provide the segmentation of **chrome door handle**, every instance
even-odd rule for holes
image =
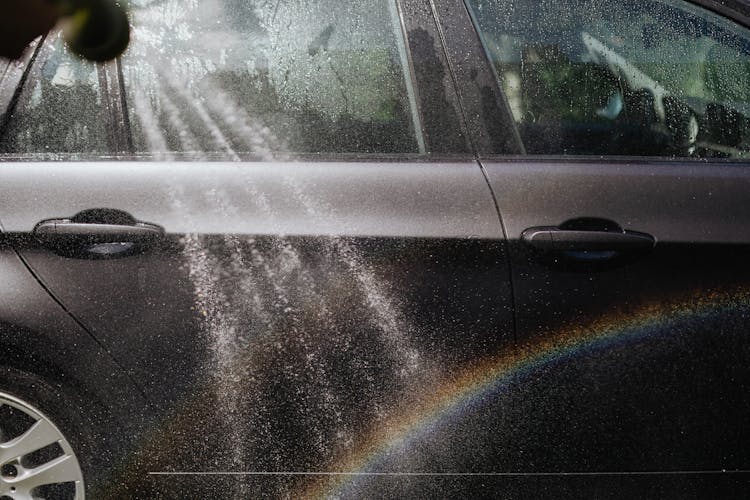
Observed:
[[[525,230],[522,234],[522,241],[534,248],[545,251],[576,252],[600,252],[604,251],[623,252],[640,252],[652,249],[655,245],[655,240],[651,235],[633,231],[595,231],[563,229],[556,227],[538,227]]]
[[[70,219],[51,219],[40,222],[34,229],[34,234],[38,237],[45,239],[51,238],[82,237],[90,241],[138,241],[151,240],[162,236],[164,232],[161,227],[151,224],[139,222],[132,225],[75,222]]]
[[[532,227],[524,231],[521,236],[522,241],[537,252],[539,259],[550,265],[564,267],[572,271],[590,272],[609,269],[627,264],[649,253],[656,246],[656,239],[651,235],[640,232],[625,230],[616,222],[606,219],[586,217],[568,220],[559,226]]]
[[[120,258],[142,253],[152,247],[165,233],[163,228],[154,224],[138,221],[125,212],[109,209],[95,209],[81,212],[70,218],[47,219],[37,224],[33,230],[34,237],[45,247],[60,255],[73,258],[102,259]]]

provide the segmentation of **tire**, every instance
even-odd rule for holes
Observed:
[[[58,500],[93,498],[104,483],[111,457],[106,438],[110,433],[102,432],[108,420],[101,406],[90,402],[72,390],[59,384],[48,382],[37,376],[10,368],[0,368],[0,500]],[[18,436],[26,436],[22,441]]]

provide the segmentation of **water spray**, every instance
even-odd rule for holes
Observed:
[[[117,58],[126,50],[130,40],[130,27],[125,0],[52,0],[59,4],[63,21],[63,35],[71,50],[82,58],[97,62],[102,62]]]

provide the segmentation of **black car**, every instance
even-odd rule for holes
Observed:
[[[750,162],[750,3],[731,0],[374,0],[366,2],[233,0],[132,0],[133,43],[122,59],[98,65],[77,60],[54,33],[37,41],[20,62],[0,64],[0,498],[468,498],[741,498],[750,484]]]

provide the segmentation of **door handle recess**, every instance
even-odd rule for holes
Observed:
[[[600,252],[604,251],[621,252],[639,252],[651,250],[655,245],[655,239],[648,234],[632,231],[595,231],[564,229],[557,227],[538,227],[528,229],[522,233],[522,240],[532,247],[543,251],[566,252]]]
[[[144,252],[165,234],[164,229],[157,225],[138,221],[125,212],[109,209],[95,209],[83,211],[71,218],[60,218],[43,220],[34,227],[33,234],[41,244],[60,255],[75,258],[103,259],[124,257]]]
[[[92,242],[122,241],[135,242],[153,240],[163,235],[163,229],[156,225],[140,222],[132,225],[90,223],[75,222],[70,219],[51,219],[39,223],[34,230],[34,234],[43,239],[50,239],[72,237],[80,237]]]

